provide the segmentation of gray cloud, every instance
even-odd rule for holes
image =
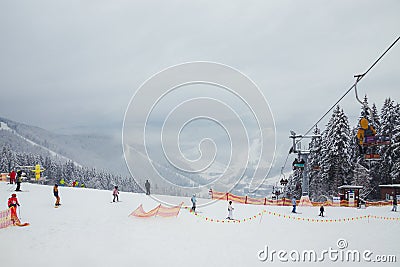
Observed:
[[[0,114],[5,117],[53,130],[80,126],[97,127],[106,125],[119,126],[130,97],[147,78],[168,66],[194,60],[208,60],[230,65],[242,71],[258,84],[268,100],[274,115],[277,127],[279,154],[285,153],[289,142],[287,135],[290,128],[301,132],[307,130],[352,83],[354,74],[363,72],[398,35],[400,2],[396,1],[264,1],[257,2],[237,1],[214,2],[210,1],[4,1],[0,3],[0,83],[1,97]],[[399,101],[400,48],[397,44],[360,84],[360,95],[368,94],[370,101],[381,106],[385,97],[391,96],[395,101]],[[351,93],[341,104],[354,124],[359,114],[360,108]]]

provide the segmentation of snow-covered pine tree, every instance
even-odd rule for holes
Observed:
[[[372,111],[371,119],[372,118],[371,122],[373,127],[374,127],[378,134],[380,134],[381,130],[381,122],[378,110],[374,102],[371,109]]]
[[[394,124],[393,126],[392,139],[393,167],[392,171],[390,172],[390,176],[392,179],[392,183],[396,183],[396,184],[400,183],[400,105],[398,102],[395,108]]]
[[[306,166],[308,170],[309,180],[309,194],[311,199],[315,201],[322,201],[327,200],[325,196],[327,192],[327,181],[324,181],[321,172],[321,166],[320,168],[321,160],[321,137],[312,137],[309,146],[310,153],[308,156],[308,165]],[[320,129],[316,126],[313,132],[313,135],[321,135]]]
[[[3,148],[1,154],[0,167],[0,171],[5,173],[10,171],[11,170],[10,165],[10,147],[8,146],[3,146]]]
[[[394,147],[392,142],[391,144],[382,146],[378,149],[382,160],[380,162],[379,173],[380,175],[379,184],[389,184],[392,182],[392,178],[391,174],[394,170],[395,166],[395,162],[399,159],[396,159],[393,151]],[[391,137],[392,141],[395,134],[396,122],[397,118],[396,117],[396,108],[393,100],[387,98],[384,102],[381,112],[381,135]]]
[[[370,181],[371,192],[370,193],[367,197],[369,199],[379,199],[380,195],[379,189],[380,177],[379,171],[380,165],[380,161],[370,161],[368,165]],[[375,104],[375,102],[372,106],[372,113],[371,117],[374,119],[370,122],[375,129],[377,133],[377,135],[381,135],[381,121],[378,110]],[[378,153],[379,155],[379,147],[376,147],[372,149],[371,150],[372,153]],[[364,166],[366,166],[365,163]]]
[[[338,105],[333,113],[323,134],[322,139],[322,144],[321,171],[322,179],[328,183],[328,190],[327,194],[332,195],[337,195],[338,187],[344,184],[351,184],[351,146],[350,148],[351,141],[350,130],[347,116],[343,112]]]
[[[367,107],[369,107],[368,103],[368,99],[367,95],[365,95],[363,101],[363,105],[361,109],[361,114],[360,118],[365,118],[370,122],[372,121],[370,111]]]
[[[302,190],[302,182],[303,172],[299,169],[295,169],[288,179],[288,183],[286,187],[285,195],[288,197],[296,197],[298,200],[301,196]]]

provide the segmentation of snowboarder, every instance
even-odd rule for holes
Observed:
[[[228,215],[227,219],[232,220],[233,220],[233,211],[234,209],[232,205],[232,201],[229,201],[228,208]]]
[[[55,184],[53,188],[53,192],[54,196],[56,199],[55,206],[57,207],[61,205],[60,202],[60,200],[58,188],[58,184]]]
[[[324,207],[322,204],[320,208],[320,214],[318,215],[324,217],[324,213],[323,215],[324,211]]]
[[[8,207],[10,208],[11,212],[11,218],[14,224],[19,221],[17,214],[17,206],[21,206],[20,205],[17,198],[16,194],[12,194],[10,198],[8,200]]]
[[[10,184],[12,184],[16,182],[16,171],[15,173],[14,168],[9,174],[10,180]]]
[[[117,202],[119,202],[118,193],[119,195],[118,186],[115,186],[113,190],[113,201],[114,203],[116,199]]]
[[[296,213],[296,199],[294,196],[292,199],[292,207],[293,205],[292,213]]]
[[[146,195],[150,195],[150,184],[148,180],[146,180],[145,185],[146,191]]]
[[[192,205],[191,212],[195,212],[197,199],[196,200],[196,196],[194,193],[193,196],[191,198]]]
[[[18,170],[17,172],[17,176],[16,181],[17,186],[15,191],[21,191],[20,187],[22,180],[22,170]]]
[[[393,206],[392,211],[397,212],[397,198],[395,194],[393,197]]]

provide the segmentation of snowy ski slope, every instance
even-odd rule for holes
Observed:
[[[146,211],[154,207],[159,203],[144,194],[120,193],[120,203],[111,203],[112,196],[110,191],[76,188],[60,188],[60,192],[62,207],[55,209],[51,186],[27,184],[23,183],[21,188],[26,191],[17,194],[21,205],[21,221],[31,223],[28,227],[11,227],[0,230],[1,266],[55,266],[59,267],[74,266],[262,266],[272,265],[307,266],[311,263],[307,261],[294,262],[288,255],[280,258],[288,262],[281,262],[276,254],[262,262],[259,258],[266,257],[261,251],[267,246],[269,250],[292,252],[295,260],[297,250],[300,254],[307,250],[315,250],[319,258],[323,251],[331,249],[341,251],[356,250],[363,254],[365,250],[373,252],[370,259],[380,255],[395,255],[397,263],[367,263],[362,259],[356,263],[339,259],[331,261],[326,253],[324,260],[311,265],[360,266],[364,264],[388,266],[398,266],[400,259],[400,249],[398,240],[400,225],[400,212],[395,213],[390,211],[391,207],[385,207],[361,209],[326,207],[326,219],[360,218],[344,222],[310,222],[305,219],[321,219],[318,208],[298,207],[299,214],[291,215],[291,207],[276,207],[233,204],[235,218],[243,220],[239,223],[215,222],[215,220],[223,220],[227,215],[227,203],[223,201],[200,207],[198,216],[189,213],[187,209],[182,209],[177,218],[161,218],[139,219],[127,216],[141,203]],[[3,182],[0,185],[0,210],[6,209],[7,201],[14,187]],[[164,196],[162,200],[177,204],[183,201],[189,206],[190,199]],[[393,220],[360,217],[368,215],[397,218]],[[340,238],[348,246],[340,250],[337,243]],[[200,204],[210,201],[205,199],[199,199]],[[243,218],[254,218],[245,222]]]

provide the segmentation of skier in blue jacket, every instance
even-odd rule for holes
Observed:
[[[196,200],[196,196],[194,193],[193,196],[191,198],[192,206],[191,211],[195,212],[197,199]]]

